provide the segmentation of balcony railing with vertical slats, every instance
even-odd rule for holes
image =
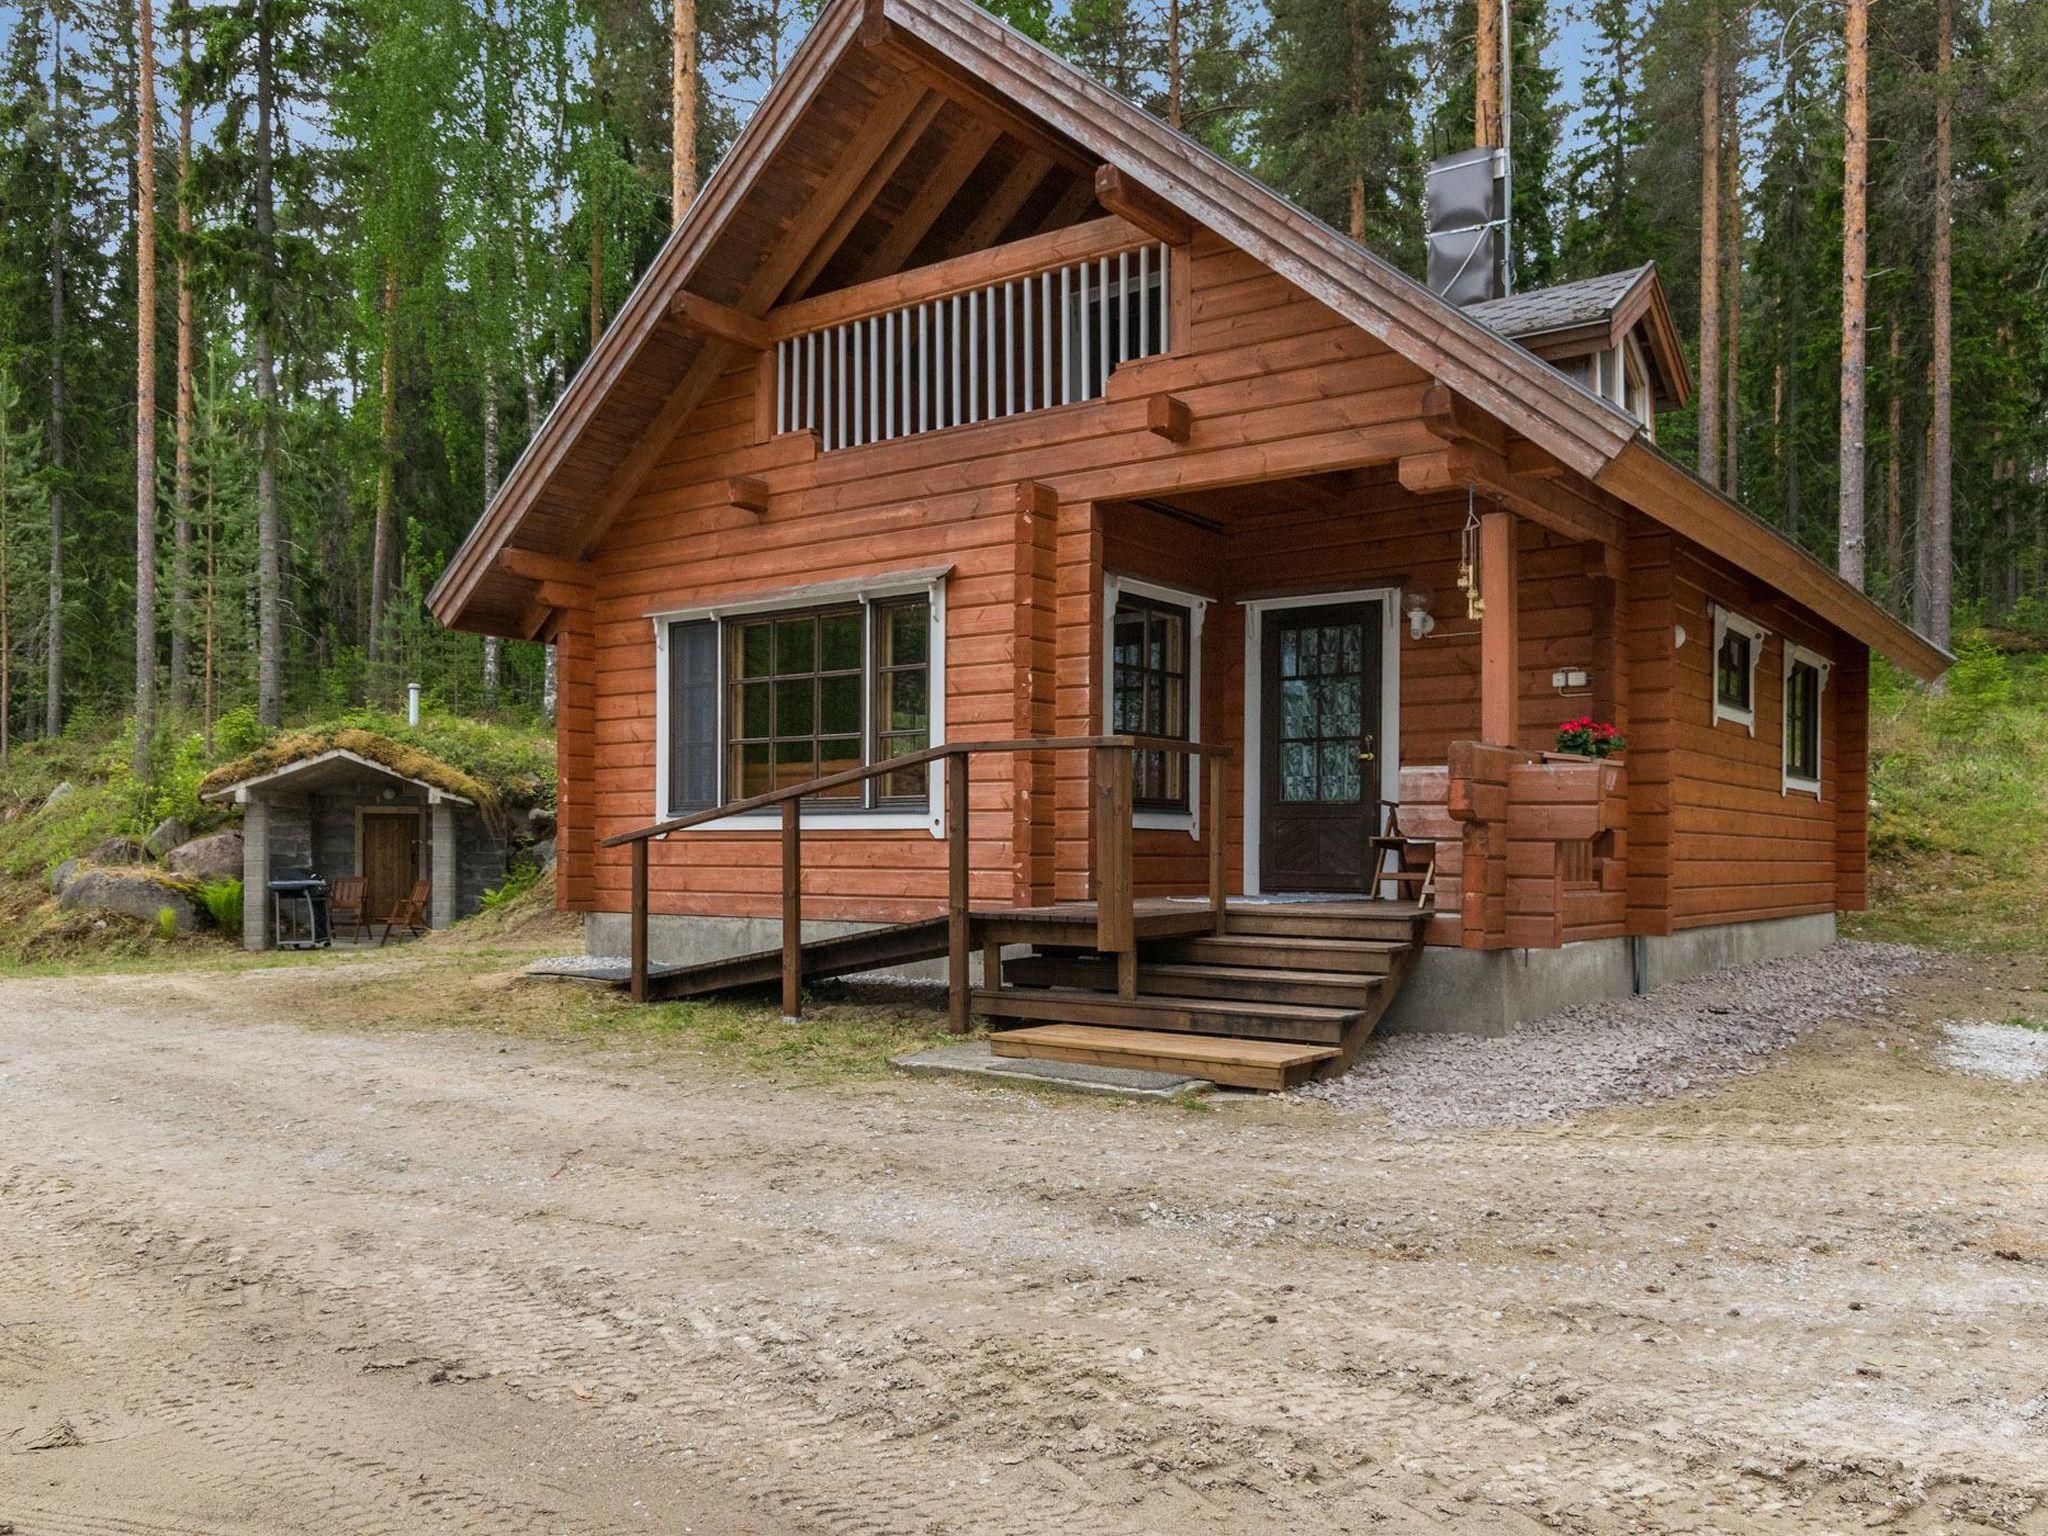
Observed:
[[[1110,375],[1123,362],[1166,352],[1170,348],[1169,253],[1165,245],[1142,245],[787,337],[776,344],[776,429],[817,432],[822,452],[857,446],[1103,397]]]

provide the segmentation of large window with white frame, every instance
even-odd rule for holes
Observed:
[[[1112,734],[1148,735],[1193,742],[1200,739],[1201,636],[1208,600],[1200,595],[1125,577],[1111,576],[1106,584],[1105,727]],[[1187,755],[1162,751],[1136,753],[1133,768],[1133,809],[1139,827],[1190,827],[1197,808],[1198,778]]]
[[[1824,657],[1789,642],[1785,646],[1783,713],[1783,783],[1785,792],[1810,793],[1818,799],[1822,793],[1822,695],[1832,665]]]
[[[1731,610],[1717,606],[1714,611],[1714,642],[1712,679],[1713,719],[1716,724],[1725,721],[1736,724],[1755,734],[1755,680],[1767,633],[1761,625]]]
[[[764,599],[721,611],[697,611],[657,616],[657,820],[678,817],[918,751],[943,739],[937,704],[942,692],[943,602],[937,585],[907,591],[791,593],[786,604]],[[859,824],[923,825],[930,809],[929,767],[922,765],[807,797],[804,816],[811,821],[849,817]]]

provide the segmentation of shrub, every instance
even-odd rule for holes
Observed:
[[[237,878],[201,884],[196,893],[198,900],[217,928],[229,933],[239,933],[242,925],[244,896],[243,883]]]
[[[484,911],[494,911],[515,901],[538,883],[542,871],[537,864],[525,862],[513,867],[502,885],[483,894],[481,900]]]
[[[223,762],[252,752],[271,736],[271,731],[262,725],[253,706],[243,705],[222,713],[216,721],[214,733],[216,754]]]
[[[157,915],[157,928],[164,941],[174,941],[178,933],[177,911],[167,906],[159,909]]]

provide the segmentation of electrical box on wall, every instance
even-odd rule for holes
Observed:
[[[1553,687],[1558,690],[1582,688],[1588,684],[1588,673],[1580,669],[1554,671],[1552,678]]]

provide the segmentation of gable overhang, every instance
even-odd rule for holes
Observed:
[[[471,599],[507,549],[580,559],[590,542],[579,535],[528,536],[533,510],[573,450],[589,454],[586,439],[636,357],[672,331],[671,307],[699,275],[704,259],[750,201],[773,190],[764,175],[835,68],[860,51],[1052,148],[1105,166],[1254,259],[1411,362],[1558,463],[1674,529],[1730,553],[1754,551],[1757,574],[1922,677],[1938,675],[1951,658],[1643,440],[1635,419],[1184,135],[1131,104],[968,0],[833,0],[655,258],[428,597],[430,609],[447,626],[507,633],[507,620],[477,617]],[[602,498],[615,511],[676,432],[694,401],[671,377],[672,393],[631,446],[613,452]],[[1665,387],[1682,400],[1691,387],[1680,340],[1652,266],[1615,311],[1645,325]],[[531,638],[547,624],[547,583],[537,580],[517,637]]]
[[[322,788],[352,779],[382,779],[423,791],[430,805],[445,802],[473,807],[475,801],[420,778],[411,776],[345,748],[329,748],[215,788],[201,797],[211,802],[247,804],[255,792]]]
[[[1923,681],[1932,681],[1953,664],[1954,656],[1899,620],[1802,548],[1646,440],[1638,437],[1596,478],[1594,483],[1683,536],[1727,558],[1855,640],[1884,655]]]

